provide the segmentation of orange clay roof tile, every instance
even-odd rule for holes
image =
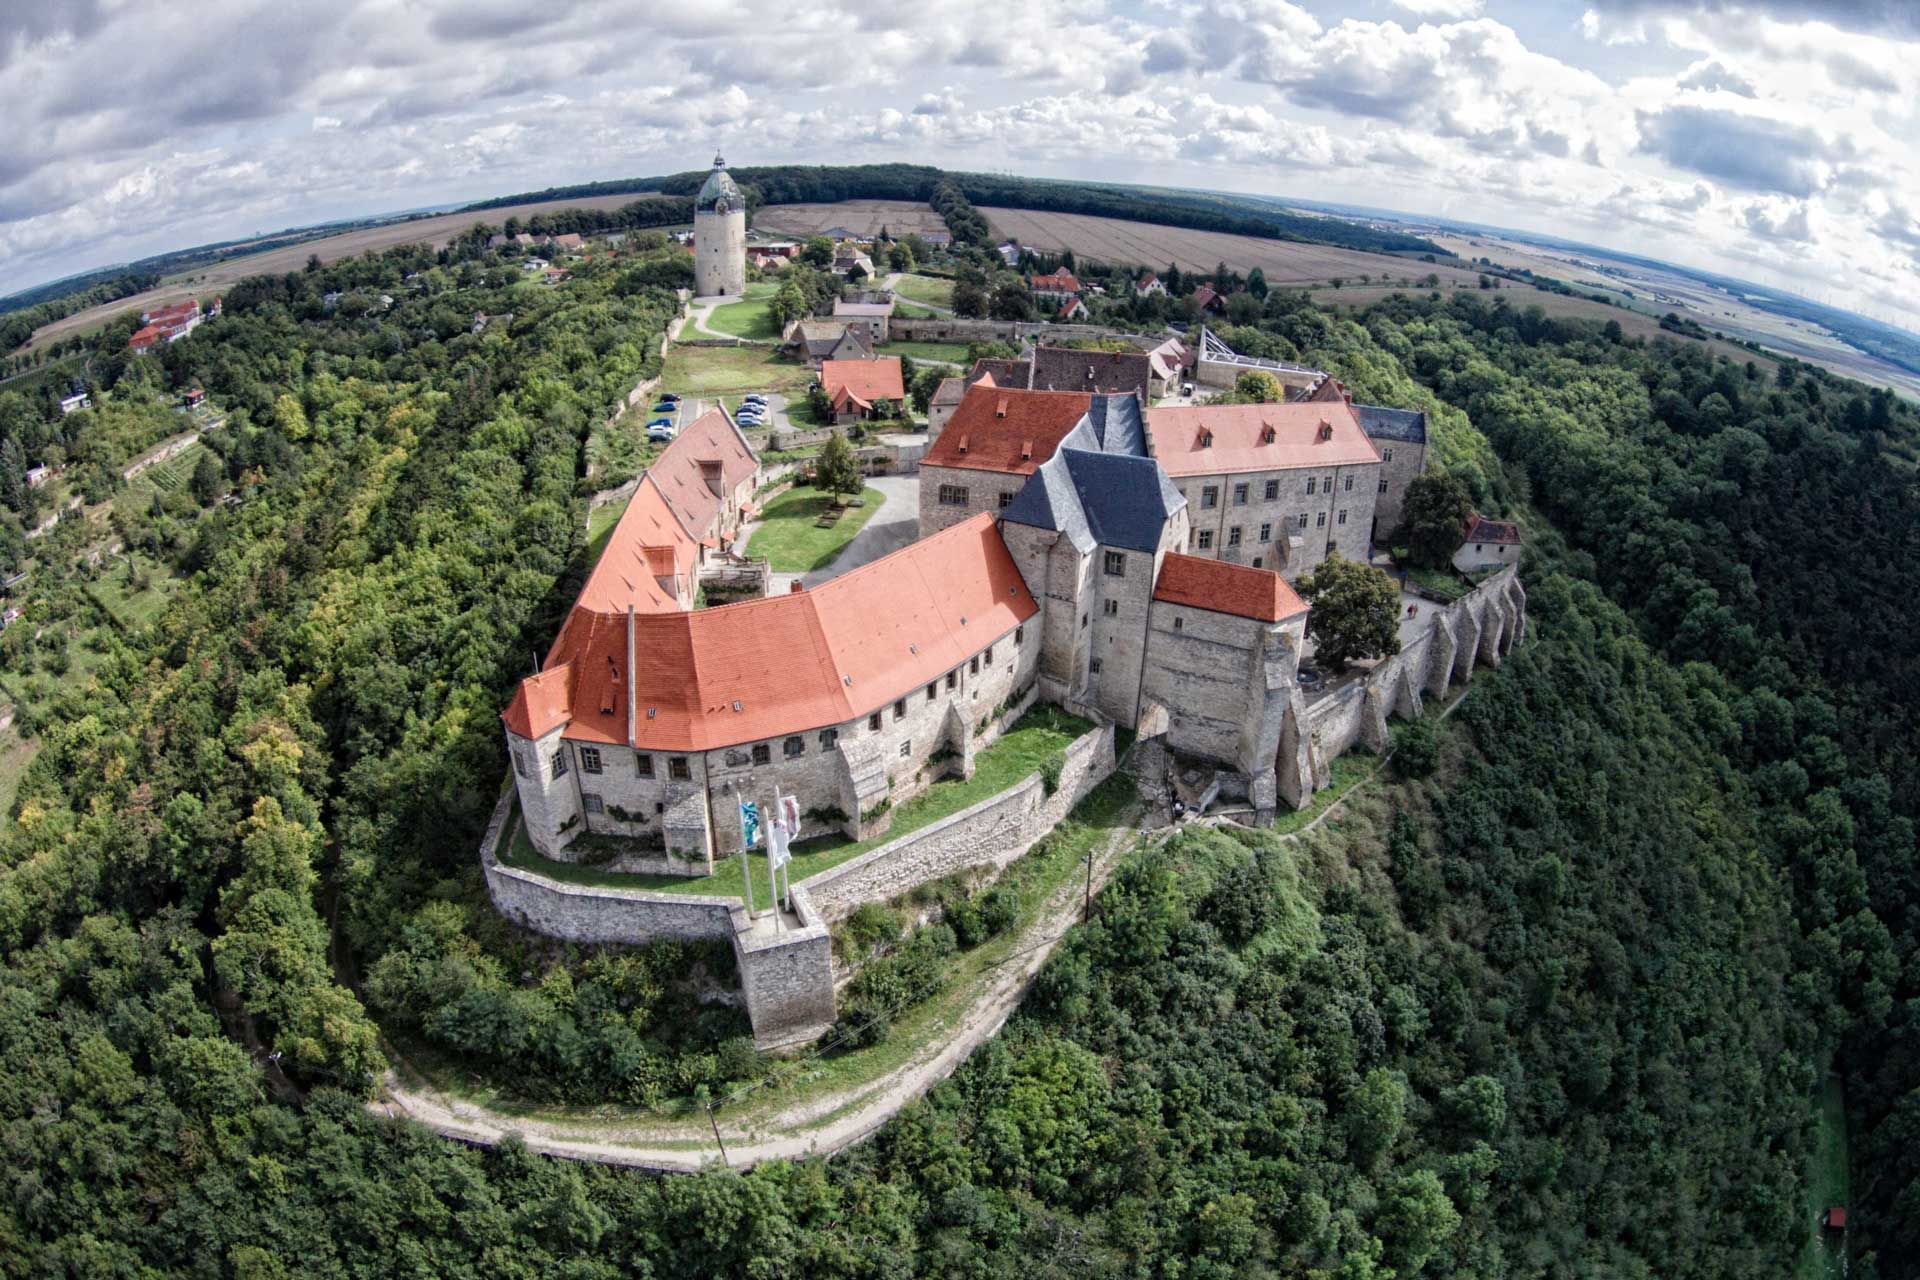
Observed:
[[[1360,426],[1351,408],[1343,402],[1297,402],[1241,405],[1207,405],[1152,408],[1145,415],[1155,457],[1170,476],[1179,477],[1361,464],[1381,461],[1379,454]],[[1263,440],[1267,427],[1273,428],[1273,439]]]
[[[1165,556],[1153,599],[1267,622],[1276,622],[1305,613],[1309,606],[1276,572],[1174,553]]]

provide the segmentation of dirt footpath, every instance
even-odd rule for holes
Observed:
[[[1085,879],[1074,877],[1060,887],[1021,935],[1009,959],[994,970],[952,1034],[925,1045],[904,1065],[866,1084],[793,1103],[772,1112],[744,1113],[730,1120],[724,1107],[714,1114],[730,1165],[741,1169],[769,1159],[795,1159],[830,1154],[865,1139],[951,1072],[1005,1023],[1059,940],[1078,921],[1085,892]],[[447,1137],[489,1146],[514,1133],[532,1150],[549,1155],[670,1172],[694,1171],[721,1158],[706,1115],[627,1122],[592,1118],[532,1119],[507,1115],[390,1073],[371,1109],[381,1114],[412,1119]],[[1136,812],[1096,853],[1093,888],[1100,888],[1138,837]]]

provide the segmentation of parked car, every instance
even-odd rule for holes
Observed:
[[[742,398],[742,405],[760,405],[764,406],[767,402],[766,396],[758,393],[750,393]]]
[[[658,417],[646,423],[649,430],[658,427],[666,427],[671,428],[675,425],[672,419],[667,417]]]
[[[681,398],[678,394],[669,392],[664,392],[659,395],[658,399],[662,402],[672,404],[677,404]]]
[[[649,428],[647,432],[647,439],[651,442],[660,443],[671,442],[675,437],[676,433],[674,428],[670,426],[660,426],[656,425]]]
[[[652,406],[652,412],[658,414],[670,414],[677,411],[677,404],[663,401]]]

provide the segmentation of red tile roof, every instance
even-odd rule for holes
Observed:
[[[1361,428],[1351,408],[1343,402],[1207,405],[1153,408],[1147,411],[1147,426],[1156,460],[1173,477],[1251,472],[1379,462],[1379,453]]]
[[[1276,622],[1306,613],[1308,605],[1277,572],[1170,552],[1164,559],[1153,599],[1267,622]]]
[[[824,360],[821,365],[821,384],[829,399],[837,403],[843,390],[869,407],[878,398],[890,398],[898,405],[905,397],[901,360],[897,356],[867,360]]]
[[[530,738],[570,719],[565,737],[659,750],[703,750],[845,723],[899,699],[949,671],[1038,612],[991,516],[984,513],[808,591],[702,611],[614,614],[577,611],[567,624],[571,658],[524,682],[504,717],[510,730]],[[632,652],[632,721],[628,717],[629,691],[620,679]]]
[[[1063,269],[1055,273],[1046,275],[1036,275],[1030,278],[1030,289],[1035,292],[1054,292],[1077,293],[1082,286],[1072,272]]]
[[[718,518],[725,500],[708,485],[703,462],[719,461],[722,490],[728,492],[755,473],[758,463],[745,438],[723,412],[714,408],[681,430],[680,434],[656,460],[647,472],[691,536],[711,546],[718,546]]]
[[[1090,409],[1091,395],[1084,392],[1046,392],[994,386],[990,381],[971,385],[940,436],[922,460],[922,465],[982,470],[1021,475],[1030,474],[1053,455],[1059,443]]]
[[[1522,540],[1518,526],[1513,522],[1490,520],[1475,513],[1468,519],[1465,540],[1469,542],[1518,545]]]

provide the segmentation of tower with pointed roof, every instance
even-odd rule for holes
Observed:
[[[745,292],[746,247],[745,198],[728,173],[723,158],[716,153],[711,172],[696,197],[694,219],[695,294],[699,296],[739,295]]]

